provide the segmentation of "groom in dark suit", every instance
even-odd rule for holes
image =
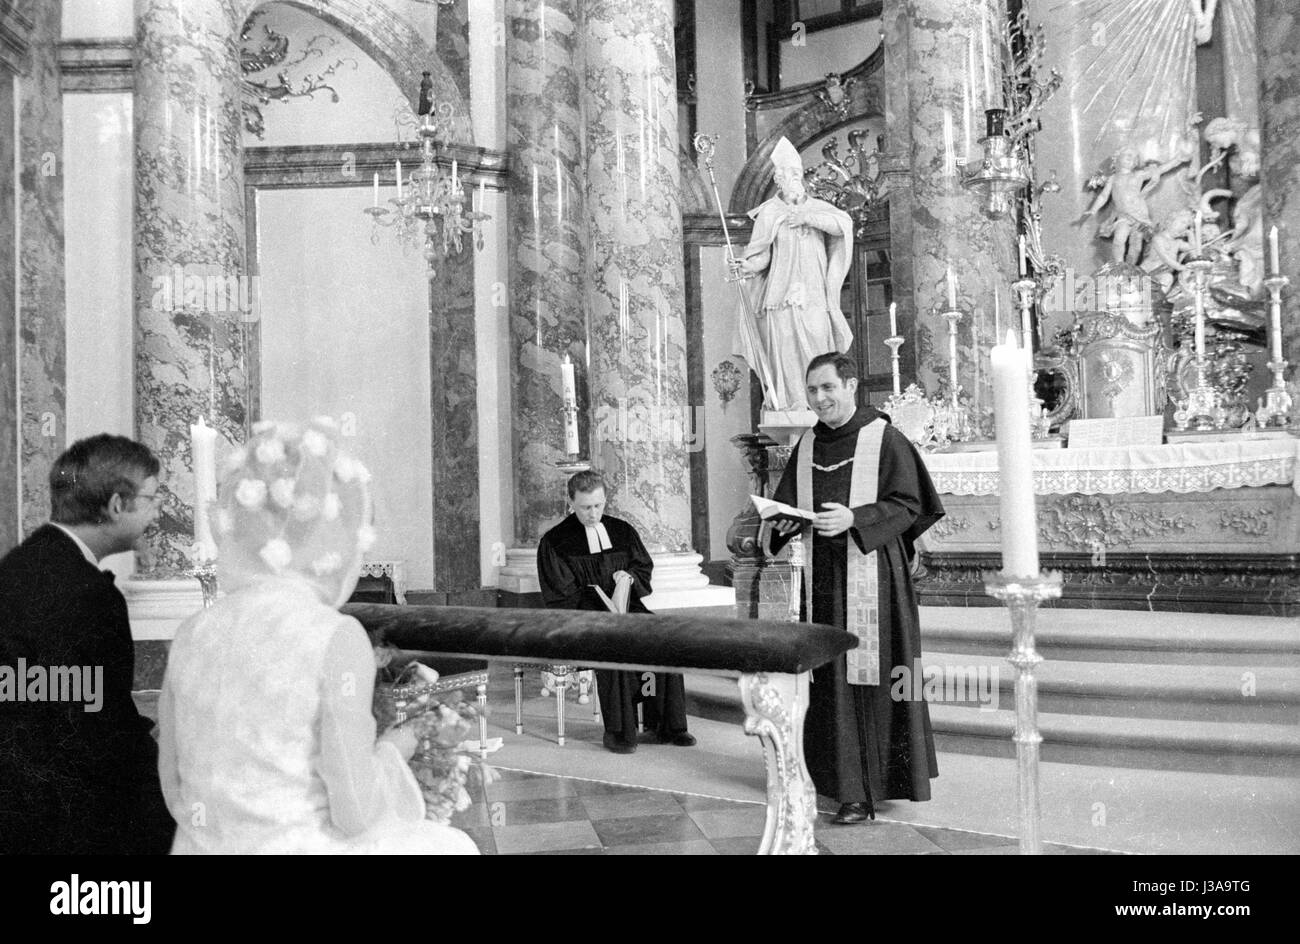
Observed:
[[[122,437],[101,435],[77,442],[56,461],[50,473],[52,518],[0,561],[0,853],[167,853],[175,826],[162,801],[151,722],[139,714],[131,698],[135,657],[125,602],[110,573],[97,568],[102,557],[132,549],[158,516],[160,463],[145,446]]]

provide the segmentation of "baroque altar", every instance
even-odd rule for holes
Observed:
[[[1033,458],[1039,541],[1045,567],[1063,573],[1063,596],[1055,605],[1066,607],[1238,613],[1300,616],[1300,438],[1283,437],[1137,447],[1035,451]],[[948,513],[925,537],[921,558],[926,572],[917,584],[922,605],[995,605],[984,592],[984,574],[1001,566],[996,453],[929,453],[923,456]]]

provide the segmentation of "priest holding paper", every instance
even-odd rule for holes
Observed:
[[[911,700],[911,686],[894,686],[896,666],[915,672],[921,658],[918,611],[910,574],[916,539],[944,515],[943,507],[914,445],[872,406],[856,407],[857,379],[854,358],[830,352],[814,358],[806,371],[806,393],[820,420],[794,448],[773,498],[817,515],[811,524],[788,519],[774,523],[771,545],[774,553],[801,529],[813,548],[804,558],[802,619],[844,628],[860,639],[857,647],[835,661],[814,671],[804,731],[805,759],[818,792],[842,804],[834,822],[847,825],[874,818],[874,802],[890,799],[927,800],[930,796],[929,780],[937,775],[935,750],[926,702]]]
[[[607,493],[601,474],[587,470],[571,476],[567,487],[572,513],[541,538],[538,549],[539,582],[544,603],[549,608],[644,613],[650,612],[641,600],[651,592],[652,559],[634,528],[626,522],[604,514]],[[595,675],[605,729],[603,745],[614,753],[634,753],[638,739],[637,702],[642,702],[645,726],[663,743],[686,747],[695,744],[695,738],[687,732],[684,683],[680,674],[596,669]]]

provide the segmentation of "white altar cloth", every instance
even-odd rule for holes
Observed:
[[[1037,494],[1191,493],[1223,489],[1289,484],[1300,495],[1300,478],[1296,474],[1300,459],[1300,439],[1284,436],[1243,441],[1084,449],[1033,450],[1034,487]],[[996,451],[922,454],[937,490],[942,494],[982,496],[997,494],[999,486]]]

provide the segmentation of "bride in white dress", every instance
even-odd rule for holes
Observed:
[[[161,781],[167,805],[178,824],[172,853],[400,853],[477,854],[477,848],[464,832],[425,820],[424,798],[406,761],[416,748],[414,734],[398,727],[378,737],[371,709],[375,671],[374,652],[359,622],[336,611],[355,588],[363,552],[373,540],[365,467],[339,452],[334,422],[319,418],[306,428],[260,423],[252,440],[232,456],[214,519],[222,599],[183,622],[172,645],[159,705]]]

